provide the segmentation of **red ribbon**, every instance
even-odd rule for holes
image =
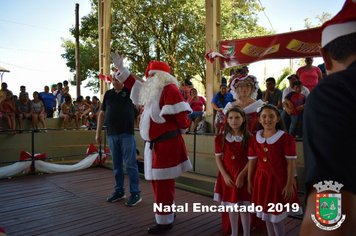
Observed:
[[[94,143],[91,143],[87,151],[87,156],[92,153],[98,153],[98,152],[97,148],[92,144]],[[103,154],[102,157],[101,163],[105,163],[105,162],[107,158],[107,154]],[[97,157],[97,158],[94,162],[93,164],[99,164],[99,157]],[[109,148],[106,149],[101,151],[104,153],[105,151],[105,153],[109,153]]]
[[[100,73],[99,76],[100,79],[109,84],[113,83],[112,82],[112,77],[110,76],[106,76]]]

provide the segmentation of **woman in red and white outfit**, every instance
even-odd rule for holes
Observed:
[[[248,118],[248,125],[250,133],[256,133],[258,129],[257,112],[256,113],[257,108],[261,106],[264,102],[261,100],[255,100],[259,86],[258,87],[258,82],[256,77],[252,75],[244,75],[240,76],[236,76],[230,85],[231,91],[234,95],[237,100],[234,102],[228,103],[222,113],[226,114],[227,110],[233,105],[237,105],[243,108]]]
[[[123,61],[124,57],[115,53],[111,53],[111,60],[119,70],[115,75],[116,79],[124,83],[125,87],[131,90],[131,99],[134,104],[143,105],[145,108],[142,114],[140,124],[140,133],[142,138],[146,140],[144,161],[145,167],[145,178],[151,182],[157,205],[167,206],[171,207],[174,202],[175,179],[182,173],[190,170],[192,166],[188,157],[184,141],[181,134],[185,132],[189,126],[189,122],[187,115],[193,111],[183,97],[178,88],[179,84],[176,78],[170,75],[170,68],[166,63],[157,61],[151,61],[147,68],[146,73],[147,82],[143,83],[135,79],[123,65]],[[155,216],[156,220],[156,224],[152,227],[148,229],[148,233],[155,234],[161,233],[172,228],[175,215],[173,211],[165,212],[157,212]]]

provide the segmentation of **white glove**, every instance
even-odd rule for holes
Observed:
[[[121,56],[116,52],[111,52],[110,55],[111,57],[108,59],[113,63],[114,63],[115,66],[121,73],[124,69],[123,62],[124,58],[124,54],[121,55]]]

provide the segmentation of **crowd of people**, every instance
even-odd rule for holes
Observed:
[[[27,91],[26,93],[26,86],[22,85],[21,84],[19,96],[15,95],[12,91],[8,89],[7,83],[3,82],[1,85],[0,96],[0,119],[3,119],[7,125],[7,128],[12,135],[16,134],[16,121],[17,119],[19,129],[18,133],[23,133],[23,120],[27,119],[31,121],[34,132],[38,132],[42,130],[38,128],[40,122],[44,132],[48,132],[45,119],[57,117],[63,119],[63,128],[68,127],[68,123],[73,119],[75,122],[77,128],[81,127],[95,127],[98,119],[101,103],[97,97],[93,95],[92,99],[88,95],[84,100],[84,96],[79,96],[74,102],[69,91],[68,81],[59,82],[59,83],[50,90],[49,86],[44,86],[44,92],[39,92],[35,91],[32,95],[32,99],[31,100]],[[0,129],[6,129],[6,127],[0,127]]]
[[[230,79],[228,84],[221,84],[219,92],[214,95],[211,104],[216,113],[214,121],[215,133],[219,134],[223,129],[224,118],[228,108],[233,105],[241,106],[249,117],[249,127],[258,127],[256,108],[264,104],[270,104],[275,106],[281,114],[283,125],[287,132],[296,138],[302,138],[303,111],[310,91],[320,80],[321,76],[321,71],[318,67],[312,66],[313,58],[309,57],[305,59],[307,65],[302,67],[297,70],[297,74],[293,74],[287,77],[290,85],[282,91],[276,87],[276,80],[272,77],[266,78],[266,90],[261,92],[256,76],[250,75],[247,65],[238,70],[232,69],[230,72]],[[303,85],[308,84],[309,88]]]
[[[257,79],[249,73],[248,67],[244,66],[239,69],[234,69],[230,70],[230,78],[228,82],[224,77],[219,92],[213,96],[211,104],[216,114],[214,120],[215,133],[218,134],[222,131],[227,105],[238,105],[244,108],[250,118],[250,126],[258,125],[255,110],[256,106],[266,103],[275,105],[281,113],[283,122],[286,130],[296,138],[302,137],[302,122],[303,110],[310,91],[321,78],[321,72],[319,68],[312,65],[313,58],[305,58],[306,65],[298,69],[297,73],[288,77],[290,86],[283,91],[276,88],[276,81],[272,76],[265,81],[267,89],[262,92],[259,87]],[[101,103],[97,97],[93,95],[92,100],[88,97],[79,96],[75,101],[72,98],[69,90],[68,81],[60,82],[50,90],[49,86],[45,86],[43,92],[34,92],[32,101],[30,100],[25,86],[20,86],[20,92],[19,97],[12,94],[7,88],[7,84],[3,83],[0,91],[1,113],[1,118],[6,121],[9,130],[16,129],[16,118],[18,122],[19,129],[22,129],[23,119],[27,119],[31,120],[32,125],[36,132],[39,130],[39,122],[45,130],[46,128],[45,118],[53,118],[57,114],[59,118],[63,119],[63,128],[66,128],[71,120],[74,120],[76,127],[84,127],[95,126],[97,122],[100,109]],[[192,84],[190,75],[186,75],[183,81],[180,85],[179,90],[184,98],[189,104],[194,113],[188,114],[188,118],[190,122],[187,132],[196,132],[199,123],[203,118],[204,112],[206,109],[206,99],[202,96],[198,95],[198,91]],[[139,128],[140,120],[144,107],[140,105],[135,105],[136,128]],[[304,86],[305,83],[309,87]]]

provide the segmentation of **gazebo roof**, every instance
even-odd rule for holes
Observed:
[[[4,68],[0,66],[0,72],[11,72],[5,68]]]

